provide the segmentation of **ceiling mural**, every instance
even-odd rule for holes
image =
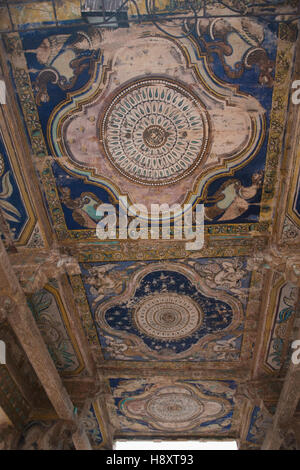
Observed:
[[[267,345],[265,360],[266,367],[274,372],[276,371],[280,371],[285,364],[289,355],[291,330],[296,323],[297,317],[297,306],[299,290],[296,286],[291,283],[286,283],[281,279],[277,279],[272,294],[272,304],[270,311],[269,323],[268,327],[270,330],[268,339],[266,337]]]
[[[170,361],[178,360],[235,362],[241,360],[242,351],[251,346],[251,335],[245,338],[243,332],[246,322],[253,321],[252,313],[248,319],[247,311],[250,307],[249,292],[251,287],[252,269],[250,260],[234,258],[213,260],[204,258],[183,263],[179,261],[158,262],[89,263],[81,263],[82,276],[85,292],[80,288],[81,296],[87,297],[92,314],[85,328],[90,332],[91,324],[95,328],[105,359],[143,361],[147,360]],[[73,278],[73,288],[79,289],[78,283]]]
[[[52,280],[52,283],[46,286],[41,290],[32,295],[28,295],[28,304],[32,312],[54,362],[58,370],[64,375],[78,375],[84,368],[83,360],[81,356],[80,351],[71,330],[64,304],[59,293],[57,281]]]
[[[291,185],[289,190],[288,201],[287,213],[285,218],[283,227],[282,232],[282,239],[283,243],[292,244],[297,244],[300,239],[300,171],[299,156],[295,163],[294,170]]]
[[[104,441],[100,426],[101,420],[101,414],[98,407],[97,403],[92,403],[87,413],[83,419],[83,425],[89,436],[91,440],[92,446],[95,449],[99,448]]]
[[[108,108],[100,125],[100,140],[111,163],[127,178],[140,184],[154,186],[160,186],[171,183],[175,183],[189,174],[199,165],[204,156],[209,143],[208,136],[210,132],[207,115],[198,99],[182,87],[171,81],[152,78],[127,87],[118,93]]]
[[[224,381],[216,382],[212,381],[202,382],[191,380],[168,382],[149,383],[145,380],[110,379],[110,384],[113,396],[113,400],[110,405],[110,413],[118,428],[118,434],[127,433],[157,434],[184,431],[189,434],[191,433],[208,435],[213,432],[217,434],[230,433],[232,422],[236,384],[232,381]]]
[[[268,231],[276,173],[276,159],[282,144],[282,131],[288,98],[285,84],[290,76],[293,45],[282,30],[274,31],[264,28],[255,20],[226,19],[216,21],[211,27],[200,20],[194,35],[176,40],[157,33],[156,27],[142,26],[101,32],[94,27],[55,29],[7,35],[6,44],[11,56],[12,70],[35,156],[51,155],[55,161],[37,161],[51,218],[59,239],[97,239],[94,228],[98,221],[95,208],[101,202],[116,203],[120,195],[126,195],[133,204],[142,200],[148,209],[151,203],[205,203],[207,226],[222,225],[225,233],[234,230],[240,234]],[[231,137],[224,137],[229,128]]]
[[[5,278],[17,303],[24,298],[22,316],[29,324],[22,347],[32,362],[33,385],[46,388],[40,401],[29,392],[13,391],[15,369],[4,368],[0,399],[6,403],[9,418],[25,431],[20,446],[41,448],[61,436],[61,446],[68,449],[89,443],[93,449],[111,449],[114,438],[194,438],[238,439],[240,448],[259,449],[276,421],[274,417],[291,359],[291,345],[299,328],[300,165],[298,149],[299,117],[291,102],[291,83],[295,77],[299,46],[295,25],[232,14],[240,2],[207,0],[205,5],[213,17],[191,16],[186,2],[162,0],[157,4],[156,15],[183,14],[185,20],[137,22],[140,15],[149,15],[150,2],[140,0],[127,4],[125,19],[120,28],[120,17],[109,27],[89,24],[80,17],[80,1],[50,0],[44,10],[11,1],[0,6],[0,33],[5,26],[2,19],[9,10],[13,25],[0,41],[0,76],[9,77],[15,96],[14,107],[0,108],[0,256],[0,281]],[[152,204],[205,206],[204,247],[200,250],[188,250],[184,240],[174,239],[176,214],[171,218],[171,239],[154,240],[150,227],[145,238],[127,240],[110,235],[106,240],[97,239],[96,228],[103,215],[96,211],[100,204],[114,205],[117,217],[121,215],[120,197],[127,198],[128,204],[142,204],[141,214],[145,218]],[[31,351],[32,331],[46,346],[40,357]],[[0,316],[13,328],[4,299],[0,306]],[[291,12],[299,6],[288,0],[285,7]],[[46,378],[44,364],[51,364],[51,374]],[[54,399],[53,383],[61,384]],[[73,445],[70,437],[76,433],[78,442]],[[4,241],[8,258],[1,252]],[[25,135],[17,132],[22,124]],[[16,368],[23,367],[20,357]],[[14,110],[20,111],[14,122]]]
[[[265,437],[267,428],[270,425],[271,419],[270,415],[264,410],[262,410],[259,406],[255,406],[252,411],[250,418],[249,426],[246,439],[247,442],[256,447],[259,448],[259,446],[263,441]]]
[[[135,36],[132,30],[125,50],[119,49],[116,57],[114,44],[118,39],[115,34],[103,41],[103,56],[105,56],[105,46],[107,41],[107,61],[112,61],[113,73],[107,72],[107,84],[100,93],[101,76],[97,76],[96,81],[85,91],[80,91],[80,98],[75,95],[73,102],[59,105],[59,110],[53,114],[51,154],[66,157],[74,164],[93,169],[95,177],[102,174],[108,179],[114,175],[114,182],[126,192],[133,203],[141,196],[147,202],[147,189],[130,183],[130,181],[147,186],[158,186],[179,181],[185,176],[185,185],[194,185],[195,177],[189,176],[194,168],[198,168],[197,179],[201,175],[199,165],[207,172],[210,165],[226,160],[227,167],[233,167],[229,160],[237,162],[242,158],[251,158],[257,147],[262,129],[262,110],[253,98],[246,101],[244,96],[233,96],[231,102],[227,97],[235,92],[229,88],[221,87],[205,69],[203,61],[196,65],[198,73],[202,72],[202,82],[210,85],[213,90],[200,89],[192,74],[186,67],[187,59],[169,40],[157,38],[140,38],[140,32]],[[221,151],[222,133],[219,126],[234,124],[230,109],[231,105],[236,108],[236,125],[240,127],[235,141],[229,144],[227,153],[234,158],[229,158]],[[160,201],[170,203],[180,201],[186,198],[184,188],[178,184],[172,187],[176,199],[170,199],[170,190],[166,201],[159,189],[152,188],[151,195],[153,201],[160,197]],[[151,75],[155,76],[162,69],[169,71],[171,81],[155,78],[149,81],[136,80],[136,76],[148,76],[146,57],[151,50]],[[214,120],[215,134],[214,144],[209,154],[210,158],[204,156],[211,139],[211,132],[208,121],[209,117]],[[134,61],[130,64],[130,49],[133,42],[138,50]],[[160,135],[156,144],[148,140],[151,130]],[[116,179],[115,171],[108,162],[112,163],[125,178]],[[120,134],[120,147],[114,148],[113,139]],[[250,117],[243,109],[248,107],[254,110]],[[189,83],[189,87],[194,93],[187,90],[179,83]],[[210,115],[204,112],[208,107],[214,111]],[[106,126],[113,121],[114,125],[106,132]],[[82,100],[86,105],[79,114],[77,109],[82,107]],[[193,111],[191,104],[197,102],[197,110]],[[103,146],[103,152],[99,147],[98,138]],[[163,113],[167,120],[159,120]],[[180,131],[182,125],[186,129],[185,133]],[[89,114],[87,120],[85,115],[87,107]],[[109,104],[109,109],[105,109],[106,100]],[[189,52],[194,57],[195,51]],[[77,138],[82,139],[82,146]],[[182,77],[179,71],[183,69]],[[181,159],[184,152],[185,159]]]
[[[32,206],[26,190],[24,181],[21,176],[20,169],[16,161],[11,162],[3,136],[0,130],[0,203],[1,215],[7,228],[6,236],[2,235],[5,238],[12,238],[14,242],[21,243],[25,240],[27,243],[35,222],[35,218]]]

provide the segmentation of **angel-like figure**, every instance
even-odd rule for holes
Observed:
[[[88,32],[78,31],[74,40],[72,42],[72,35],[66,34],[51,35],[43,40],[39,46],[35,49],[28,49],[25,53],[35,53],[38,64],[44,67],[40,72],[39,69],[31,68],[29,72],[39,72],[36,78],[34,86],[36,94],[36,101],[38,105],[51,100],[47,89],[49,83],[55,84],[64,90],[70,90],[75,84],[79,75],[86,69],[91,73],[93,65],[98,53],[102,39],[100,30],[96,28],[92,28]]]
[[[194,269],[199,273],[206,283],[211,289],[217,289],[217,288],[230,291],[232,293],[242,297],[246,294],[243,287],[243,281],[249,273],[248,268],[244,266],[242,260],[231,260],[222,260],[205,264],[191,262],[188,264],[194,265]]]
[[[117,270],[112,269],[115,265],[110,263],[105,265],[95,266],[89,269],[89,273],[86,277],[86,281],[90,286],[90,294],[97,296],[93,301],[94,305],[101,301],[105,296],[113,294],[119,294],[123,291],[124,273]]]
[[[259,205],[259,203],[254,203],[248,202],[257,195],[258,190],[262,187],[263,179],[263,171],[252,174],[252,185],[247,187],[242,185],[240,180],[236,179],[230,179],[224,183],[222,185],[213,196],[207,197],[205,202],[209,204],[213,203],[213,205],[205,208],[205,217],[209,220],[217,219],[219,221],[228,221],[233,220],[239,217],[248,210],[249,207],[255,205]]]
[[[103,202],[98,197],[91,193],[87,192],[82,193],[78,198],[72,199],[71,196],[71,192],[70,188],[66,187],[60,187],[61,199],[62,203],[68,208],[72,210],[72,216],[75,222],[76,222],[83,227],[94,229],[96,229],[97,223],[101,220],[103,216],[97,216],[97,209]],[[113,204],[113,200],[109,195],[109,200],[111,204]]]

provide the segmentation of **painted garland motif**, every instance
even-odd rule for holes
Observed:
[[[208,145],[209,125],[207,114],[203,104],[190,92],[180,85],[167,80],[151,79],[127,87],[116,96],[107,110],[101,124],[100,138],[110,162],[127,178],[141,184],[155,186],[174,183],[191,173],[199,164],[206,153]]]
[[[139,330],[149,336],[164,340],[180,339],[188,336],[199,328],[203,315],[198,306],[189,297],[172,293],[153,295],[140,303],[134,313],[134,320]]]

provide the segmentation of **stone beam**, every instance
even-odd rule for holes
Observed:
[[[76,416],[74,414],[74,406],[64,386],[52,360],[31,312],[27,305],[27,301],[12,267],[2,241],[0,241],[0,323],[6,320],[10,324],[25,352],[58,416],[63,420],[70,422],[74,430],[74,446],[79,449],[88,448],[87,443],[87,437],[83,432],[78,432],[78,424]]]
[[[62,384],[61,380],[52,360],[31,312],[27,304],[26,298],[16,277],[3,244],[1,240],[0,245],[0,258],[1,262],[0,271],[1,288],[0,292],[1,298],[0,318],[3,320],[6,318],[12,328],[29,359],[52,404],[59,417],[69,420],[73,420],[73,405],[67,393]]]
[[[44,287],[52,278],[59,279],[66,274],[72,275],[81,273],[78,262],[75,258],[61,254],[57,247],[54,247],[49,250],[42,250],[38,252],[28,253],[14,253],[9,256],[10,262],[18,278],[24,292],[28,294],[36,292]]]
[[[250,378],[251,372],[248,364],[242,364],[234,368],[229,368],[219,363],[217,367],[213,369],[211,364],[189,364],[188,368],[183,364],[178,364],[170,363],[158,366],[154,362],[148,363],[140,363],[136,362],[127,367],[120,365],[116,365],[115,361],[107,361],[102,365],[98,365],[97,370],[101,377],[106,378],[117,378],[121,377],[126,378],[140,378],[164,376],[174,377],[174,380],[179,380],[184,378],[189,379],[215,380],[230,379],[234,379],[244,381]]]

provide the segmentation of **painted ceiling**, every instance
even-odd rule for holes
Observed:
[[[186,36],[178,23],[172,26],[173,37],[160,31],[152,23],[132,24],[127,28],[106,29],[76,22],[71,9],[58,10],[62,24],[51,24],[51,11],[47,20],[37,12],[33,23],[29,22],[25,4],[18,9],[19,32],[8,32],[4,37],[9,70],[48,219],[61,254],[75,257],[79,264],[77,273],[66,273],[63,282],[54,273],[44,285],[28,293],[28,303],[54,362],[63,379],[88,377],[80,344],[71,319],[75,311],[105,385],[106,409],[110,422],[119,436],[236,436],[244,425],[244,441],[253,448],[263,439],[265,422],[269,419],[258,406],[244,410],[247,419],[241,422],[239,397],[236,393],[240,382],[256,375],[281,376],[287,363],[290,332],[295,321],[298,290],[276,273],[265,283],[267,267],[259,257],[270,241],[276,215],[280,242],[296,247],[300,231],[300,171],[298,158],[287,193],[287,203],[280,215],[276,212],[284,139],[288,132],[287,115],[297,36],[295,29],[284,24],[268,26],[255,19],[224,17],[198,20],[194,33]],[[156,204],[205,203],[205,245],[202,251],[188,252],[182,242],[100,240],[96,237],[97,209],[100,202],[117,205],[120,196],[127,196],[129,203]],[[2,236],[8,246],[12,243],[24,253],[24,266],[18,266],[20,283],[27,289],[26,256],[36,251],[39,265],[47,262],[47,242],[39,211],[33,207],[30,184],[12,151],[13,136],[0,133],[0,205],[7,230]],[[105,432],[101,407],[95,400],[87,412],[84,423],[95,448],[105,445]],[[266,308],[262,348],[258,351],[257,340],[265,289],[269,289],[271,301]],[[49,22],[49,27],[34,29],[34,23]],[[276,398],[275,391],[270,399],[270,409]],[[208,373],[201,377],[199,366]]]

